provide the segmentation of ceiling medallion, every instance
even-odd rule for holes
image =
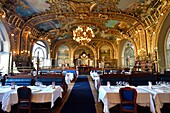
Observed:
[[[94,33],[92,29],[92,28],[89,27],[84,25],[82,25],[78,26],[74,31],[73,29],[73,40],[74,40],[83,45],[84,45],[90,42],[92,39],[93,38],[95,37]]]

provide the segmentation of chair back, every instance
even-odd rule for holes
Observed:
[[[120,96],[120,101],[121,101],[120,105],[120,109],[121,113],[126,112],[130,112],[137,113],[137,104],[136,103],[137,93],[136,89],[128,87],[123,87],[125,88],[120,88],[119,92]]]
[[[32,92],[31,94],[31,89],[25,86],[21,87],[17,89],[18,99],[18,103],[21,103],[22,101],[27,102],[31,102],[31,98]]]

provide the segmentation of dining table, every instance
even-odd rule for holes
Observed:
[[[120,88],[124,87],[128,87],[126,86],[100,86],[99,90],[98,99],[99,102],[102,101],[104,105],[103,110],[104,113],[109,113],[109,108],[116,106],[118,104],[120,104],[120,99],[119,92]],[[153,113],[155,113],[155,109],[154,104],[149,92],[146,91],[140,88],[133,86],[127,86],[130,87],[135,88],[137,92],[137,98],[136,103],[142,106],[146,106],[150,107],[150,111]]]
[[[94,83],[96,90],[98,90],[100,85],[100,75],[96,72],[92,72],[91,70],[90,75],[91,77],[94,82]]]
[[[63,90],[61,86],[58,86],[52,87],[52,85],[47,86],[43,85],[39,86],[26,86],[29,87],[31,89],[32,93],[32,99],[31,101],[35,103],[42,103],[51,102],[51,109],[54,105],[54,103],[59,97],[62,98],[62,94]],[[18,103],[18,99],[17,90],[19,87],[23,87],[21,86],[15,86],[15,89],[11,89],[11,86],[0,86],[0,102],[2,103],[2,107],[1,107],[3,111],[8,112],[12,111],[11,110],[12,105],[16,104]]]
[[[164,103],[170,103],[170,85],[154,85],[150,86],[138,86],[138,88],[140,88],[148,92],[152,95],[154,101],[155,107],[155,109],[157,113],[161,113],[161,108],[162,108]]]
[[[72,82],[74,78],[74,74],[72,73],[66,73],[65,76],[65,81],[68,86],[71,82],[71,80]]]

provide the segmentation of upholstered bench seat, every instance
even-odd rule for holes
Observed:
[[[54,82],[55,82],[56,85],[58,85],[62,86],[63,82],[63,78],[38,78],[37,80],[38,82],[42,82],[44,86],[45,85],[51,85],[53,81]]]
[[[16,83],[15,84],[15,85],[22,86],[28,86],[33,85],[33,79],[31,78],[6,78],[5,83],[5,85],[11,85],[12,82]]]
[[[36,81],[41,82],[42,82],[43,85],[52,85],[52,82],[55,82],[55,85],[59,85],[64,89],[62,90],[67,91],[68,86],[67,85],[65,81],[64,76],[61,74],[54,74],[56,75],[50,74],[52,75],[41,76],[37,77]]]
[[[135,86],[142,85],[148,85],[149,80],[151,82],[152,82],[153,85],[155,85],[157,80],[157,77],[155,76],[147,76],[149,77],[146,76],[144,77],[131,77],[130,80],[130,84]]]

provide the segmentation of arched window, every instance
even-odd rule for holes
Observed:
[[[0,39],[0,52],[4,51],[3,50],[3,42],[1,38]]]
[[[169,72],[170,68],[170,31],[169,31],[166,44],[166,58],[165,56],[166,60],[166,67],[168,70]]]
[[[37,68],[37,60],[38,58],[40,62],[39,63],[39,67],[42,68],[47,66],[51,66],[51,62],[48,60],[47,55],[48,57],[47,52],[47,48],[45,44],[41,41],[37,41],[37,43],[33,46],[32,55],[34,67]]]
[[[0,72],[2,75],[7,74],[10,72],[11,72],[12,59],[12,55],[10,51],[10,47],[9,38],[5,28],[2,22],[0,20]]]

